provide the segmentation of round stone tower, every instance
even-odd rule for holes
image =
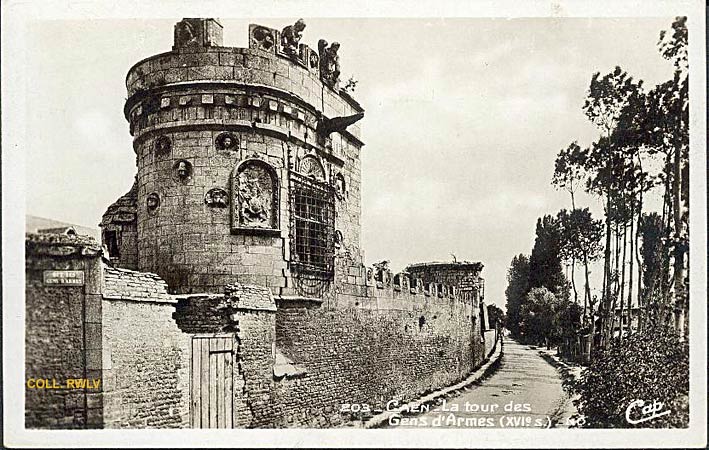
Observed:
[[[124,111],[130,126],[138,170],[133,193],[137,239],[122,240],[121,229],[131,229],[129,222],[114,227],[112,216],[103,218],[102,227],[108,248],[131,256],[132,267],[161,275],[174,293],[222,292],[225,284],[239,282],[269,286],[276,296],[321,297],[335,278],[335,249],[346,248],[352,258],[360,262],[360,130],[357,121],[363,117],[363,109],[339,84],[339,44],[320,40],[317,52],[300,42],[306,24],[301,21],[279,30],[257,25],[249,26],[249,48],[222,47],[222,26],[217,19],[185,19],[175,24],[173,50],[147,58],[130,68],[126,80],[128,95]],[[121,255],[111,254],[112,261],[121,266]]]

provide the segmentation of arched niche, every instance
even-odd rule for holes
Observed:
[[[237,166],[232,174],[232,184],[231,188],[232,194],[232,214],[231,225],[232,233],[245,232],[279,232],[279,184],[277,172],[271,165],[259,159],[246,159]]]
[[[319,181],[324,181],[326,177],[325,171],[324,167],[317,157],[313,155],[305,155],[300,159],[298,167],[298,172],[304,175],[315,179]]]

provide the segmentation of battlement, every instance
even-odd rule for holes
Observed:
[[[394,273],[386,265],[381,263],[370,266],[355,264],[343,257],[338,263],[337,274],[337,299],[334,307],[338,309],[353,308],[373,308],[414,310],[423,308],[430,305],[451,306],[456,304],[473,309],[479,308],[482,297],[482,288],[484,281],[480,275],[482,263],[453,264],[458,277],[445,277],[437,276],[446,263],[423,263],[412,265],[402,272]]]
[[[222,25],[215,19],[184,19],[175,26],[175,42],[172,50],[143,59],[130,68],[126,77],[126,86],[129,97],[123,111],[131,124],[143,115],[176,107],[183,110],[203,103],[208,108],[243,106],[239,97],[225,98],[220,94],[233,94],[233,90],[247,88],[261,96],[265,94],[280,96],[302,108],[301,117],[309,112],[327,117],[344,117],[363,112],[363,108],[346,89],[340,87],[338,45],[335,41],[329,47],[324,39],[320,39],[318,52],[299,42],[302,30],[295,32],[293,26],[305,27],[302,21],[281,30],[253,24],[249,28],[249,48],[222,47]],[[163,94],[176,89],[181,90],[199,87],[209,90],[208,97],[197,97],[189,101],[180,97],[173,99]],[[356,126],[347,132],[359,141],[359,130]],[[267,100],[256,105],[267,110],[271,107]],[[284,112],[297,118],[298,110]]]

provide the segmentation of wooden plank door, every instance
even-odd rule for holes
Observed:
[[[190,393],[191,397],[190,417],[192,428],[233,428],[233,393],[234,335],[199,335],[192,337],[191,379]]]

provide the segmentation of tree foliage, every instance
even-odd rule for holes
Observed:
[[[583,374],[577,386],[580,397],[577,407],[579,412],[585,419],[585,427],[594,428],[643,428],[684,427],[688,426],[689,357],[688,344],[680,342],[675,331],[669,328],[658,329],[652,328],[641,333],[637,333],[622,342],[614,341],[607,350],[600,352],[587,370]],[[635,400],[643,400],[650,403],[656,401],[664,403],[664,409],[669,409],[671,413],[655,419],[635,425],[628,422],[625,415],[627,407]]]
[[[558,340],[559,334],[555,326],[554,319],[555,314],[558,308],[559,300],[550,290],[545,287],[537,287],[531,289],[521,309],[521,322],[520,326],[521,332],[527,341],[537,343],[544,343],[548,345],[553,341]]]
[[[562,230],[559,222],[556,217],[550,215],[546,215],[537,221],[535,243],[530,257],[529,288],[544,287],[555,294],[561,294],[567,286],[567,281],[562,269],[562,254],[563,241]]]
[[[493,304],[487,305],[488,311],[489,323],[488,325],[492,328],[496,327],[498,324],[503,325],[505,321],[505,316],[504,312],[500,308]]]
[[[520,314],[520,328],[521,334],[526,341],[550,346],[559,344],[565,338],[574,336],[581,325],[581,310],[579,306],[560,295],[556,295],[545,287],[538,287],[530,290],[525,299]]]
[[[519,327],[521,307],[529,290],[529,257],[523,254],[519,254],[512,259],[507,275],[508,285],[505,292],[506,298],[506,328],[515,336],[519,336]]]
[[[583,169],[584,151],[575,140],[566,148],[561,150],[555,161],[555,170],[552,180],[552,184],[557,188],[566,190],[570,193],[572,201],[572,208],[575,208],[575,194],[579,185],[586,176]]]

